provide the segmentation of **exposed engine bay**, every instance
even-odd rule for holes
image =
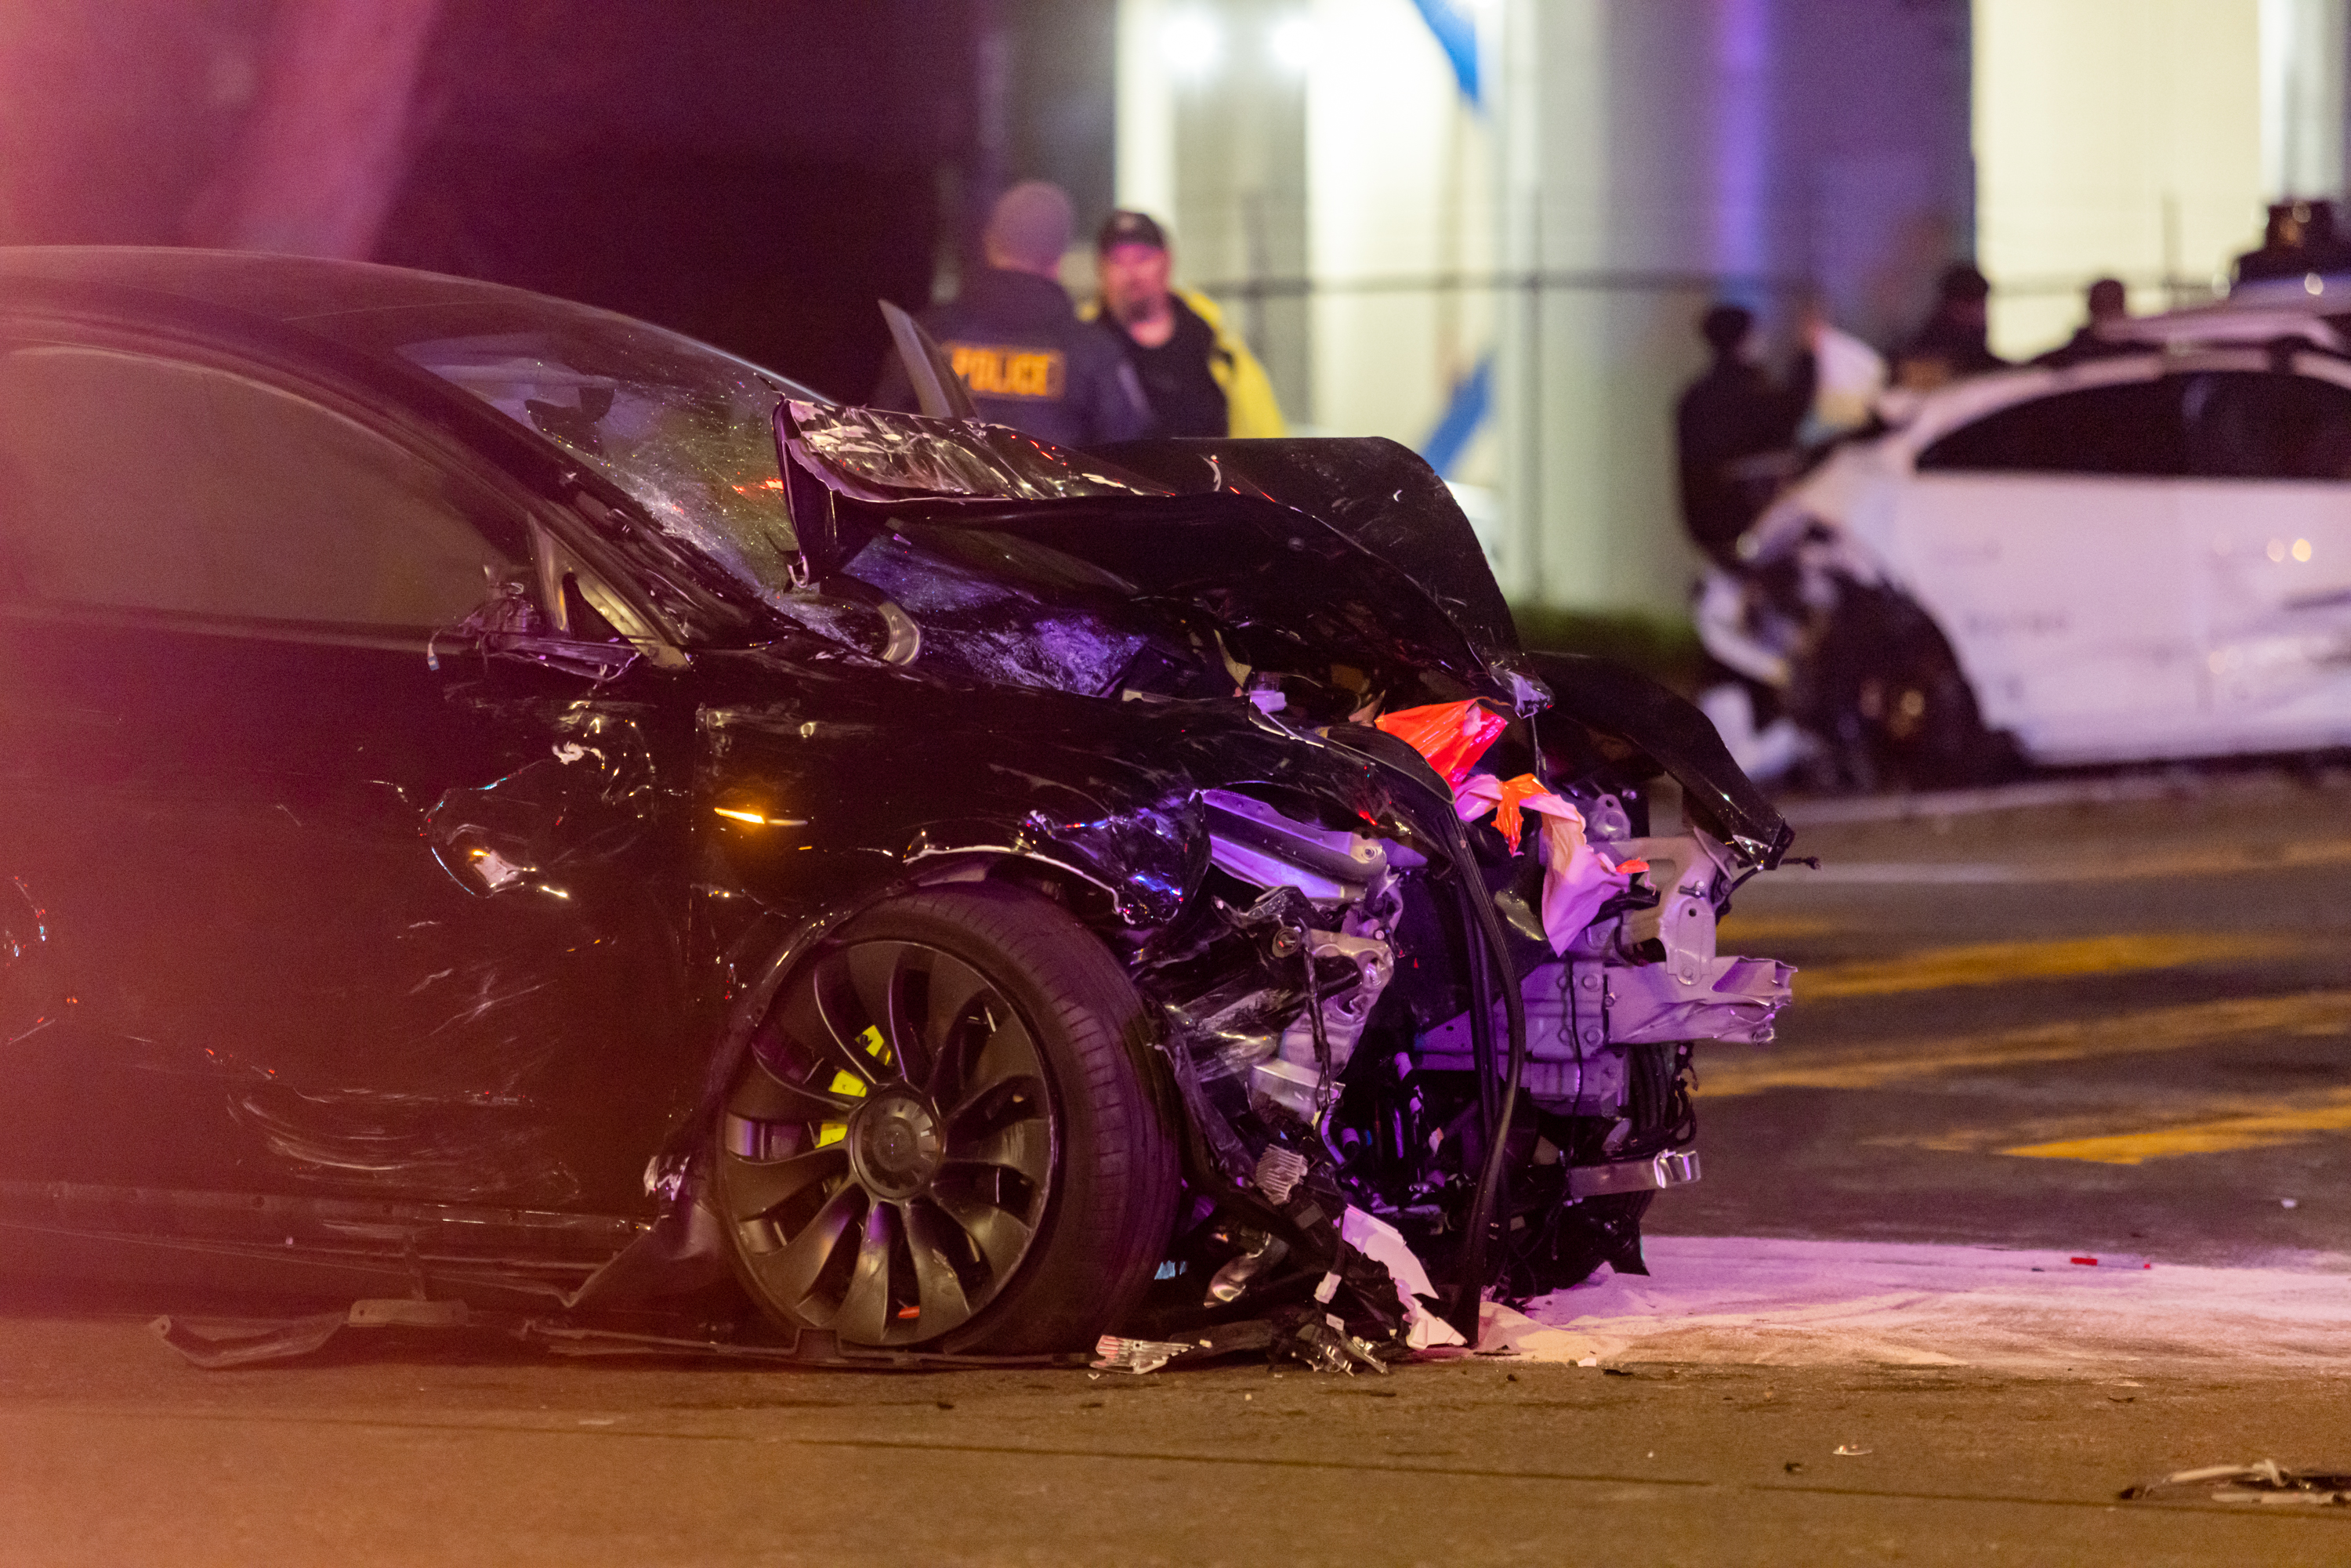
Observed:
[[[1333,1270],[1341,1217],[1359,1212],[1393,1229],[1439,1280],[1473,1268],[1467,1232],[1501,1090],[1506,1011],[1498,998],[1483,1018],[1464,1003],[1492,960],[1463,939],[1458,894],[1409,841],[1287,814],[1276,791],[1203,791],[1214,846],[1210,894],[1194,922],[1141,970],[1144,988],[1165,1010],[1170,1062],[1236,1202],[1202,1199],[1176,1240],[1147,1313],[1157,1333],[1276,1304]],[[1735,854],[1700,828],[1651,834],[1646,789],[1590,780],[1561,793],[1580,810],[1592,847],[1613,862],[1646,865],[1557,952],[1540,956],[1518,977],[1526,1042],[1518,1103],[1503,1136],[1504,1191],[1493,1211],[1492,1293],[1513,1303],[1580,1281],[1602,1265],[1642,1273],[1638,1222],[1657,1192],[1699,1177],[1688,1085],[1694,1041],[1769,1042],[1792,973],[1777,962],[1717,955],[1715,926],[1743,869]],[[1535,920],[1527,852],[1479,868],[1489,894],[1523,940]],[[1361,1342],[1442,1343],[1373,1290],[1354,1293],[1373,1321],[1349,1325]]]

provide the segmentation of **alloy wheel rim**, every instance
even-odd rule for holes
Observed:
[[[745,1267],[763,1293],[794,1320],[862,1345],[908,1344],[937,1339],[987,1308],[1018,1273],[1041,1225],[1059,1166],[1057,1135],[1043,1060],[1032,1030],[994,982],[965,961],[924,943],[875,939],[834,948],[793,983],[753,1040],[749,1061],[726,1107],[716,1191]]]

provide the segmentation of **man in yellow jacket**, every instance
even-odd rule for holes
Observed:
[[[1172,288],[1170,247],[1160,224],[1140,212],[1117,211],[1104,223],[1097,240],[1101,305],[1089,310],[1133,364],[1155,417],[1154,435],[1255,438],[1281,436],[1286,429],[1268,374],[1237,334],[1227,330],[1217,305],[1195,290]]]

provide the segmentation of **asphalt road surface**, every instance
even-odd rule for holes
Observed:
[[[0,1321],[0,1563],[2337,1563],[2351,1561],[2351,1508],[2117,1500],[2120,1488],[2195,1465],[2258,1458],[2351,1471],[2351,779],[2259,773],[2005,794],[1908,818],[1845,806],[1812,813],[1798,847],[1825,863],[1750,884],[1725,929],[1726,945],[1799,962],[1798,1001],[1771,1048],[1709,1048],[1700,1061],[1704,1182],[1663,1197],[1651,1215],[1653,1272],[1535,1302],[1512,1331],[1524,1357],[1453,1360],[1353,1379],[1238,1364],[1136,1376],[1062,1372],[853,1375],[636,1360],[563,1361],[483,1339],[350,1331],[314,1360],[221,1374],[194,1371],[147,1334],[145,1300],[11,1297]]]
[[[2241,1263],[2286,1249],[2351,1255],[2351,779],[2260,774],[2201,780],[2189,774],[2153,798],[1800,826],[1798,850],[1824,862],[1751,883],[1721,928],[1725,947],[1783,956],[1800,967],[1795,1002],[1770,1048],[1703,1047],[1699,1099],[1706,1180],[1657,1204],[1652,1228],[1692,1233],[1947,1242],[2138,1254],[2172,1262]]]

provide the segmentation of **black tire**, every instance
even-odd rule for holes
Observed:
[[[1975,695],[1940,629],[1914,602],[1887,591],[1850,588],[1813,654],[1799,694],[1800,723],[1833,743],[1846,779],[1857,789],[1959,788],[1994,782],[2018,770],[2013,747],[1984,727]]]
[[[793,976],[754,1039],[716,1134],[714,1192],[743,1283],[761,1308],[786,1327],[831,1329],[845,1343],[956,1353],[1035,1354],[1086,1348],[1133,1310],[1166,1251],[1179,1195],[1177,1148],[1152,1055],[1145,1010],[1125,973],[1100,940],[1043,895],[1002,884],[970,883],[922,891],[883,904],[853,920]]]

